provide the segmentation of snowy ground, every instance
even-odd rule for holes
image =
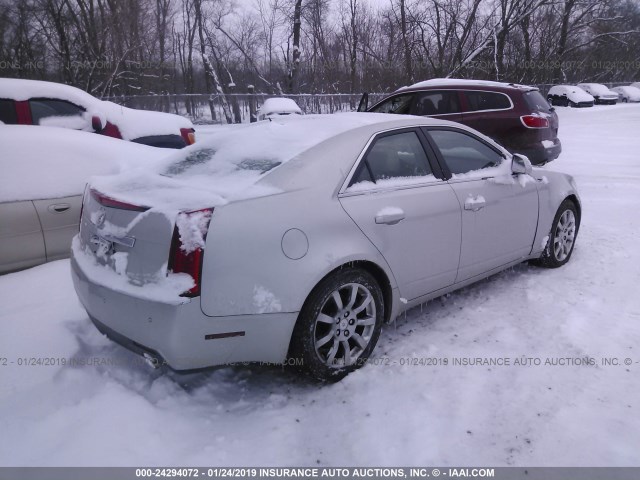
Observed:
[[[564,269],[544,270],[523,265],[412,311],[384,330],[375,357],[380,365],[369,365],[336,385],[321,388],[303,383],[277,368],[230,368],[190,375],[151,370],[133,355],[99,336],[76,300],[65,260],[0,278],[0,356],[9,360],[0,370],[0,465],[454,465],[603,466],[640,465],[640,230],[640,104],[576,110],[560,108],[560,135],[565,151],[549,168],[574,173],[583,199],[584,216],[574,257]],[[18,359],[32,356],[117,361],[121,366],[18,366]],[[583,358],[589,354],[599,366],[513,366],[515,358]],[[511,366],[452,366],[453,357],[510,358]],[[407,357],[448,359],[449,366],[399,365]],[[603,357],[616,357],[621,365],[600,366]]]

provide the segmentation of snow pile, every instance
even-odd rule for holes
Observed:
[[[436,177],[430,174],[431,175],[404,177],[398,177],[382,179],[378,180],[374,183],[369,181],[361,181],[350,186],[344,191],[349,193],[362,192],[383,188],[390,188],[409,185],[417,185],[437,181]]]
[[[72,115],[68,116],[52,116],[41,118],[39,122],[39,126],[55,127],[92,132],[91,124],[91,120],[86,118],[86,116],[76,115]]]
[[[388,206],[381,209],[376,213],[376,217],[380,216],[393,215],[400,215],[404,214],[404,211],[400,208],[398,207]]]
[[[181,248],[187,255],[197,250],[205,247],[205,237],[212,214],[212,210],[205,210],[192,213],[181,213],[177,215],[176,222],[180,238]]]
[[[230,201],[278,193],[278,189],[268,184],[268,173],[306,150],[340,133],[366,125],[390,120],[389,116],[382,114],[363,114],[343,113],[330,115],[308,115],[295,120],[288,117],[278,117],[269,122],[261,122],[235,129],[224,129],[210,133],[206,139],[182,150],[176,151],[153,168],[138,169],[120,175],[95,179],[91,185],[102,193],[134,204],[151,206],[157,211],[167,212],[172,215],[180,211],[190,211],[222,205]]]
[[[265,313],[271,313],[280,312],[282,309],[279,299],[270,291],[264,287],[257,284],[254,288],[254,293],[253,302],[257,309],[258,313],[262,314]]]
[[[96,115],[117,126],[124,140],[132,140],[140,137],[156,135],[180,134],[180,128],[193,128],[191,121],[181,116],[162,112],[148,111],[127,108],[111,102],[99,100],[80,89],[59,83],[31,80],[0,78],[0,98],[6,98],[18,101],[25,101],[34,98],[58,99],[70,102],[85,109],[88,117]],[[50,121],[42,121],[40,125],[51,125]]]
[[[148,166],[167,154],[166,150],[146,146],[89,133],[65,129],[16,125],[5,125],[0,128],[0,143],[2,150],[0,157],[0,202],[64,197],[82,194],[84,187],[91,176],[113,174],[120,172],[129,167],[140,165]]]

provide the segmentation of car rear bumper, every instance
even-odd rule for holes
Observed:
[[[145,354],[176,370],[188,370],[244,362],[282,363],[286,358],[291,335],[298,313],[279,313],[222,317],[210,317],[203,314],[198,298],[181,305],[172,305],[138,298],[112,290],[89,279],[75,260],[72,253],[71,264],[72,276],[77,295],[96,327],[114,341],[139,354]]]
[[[541,142],[535,144],[535,146],[530,146],[527,148],[523,148],[513,149],[512,153],[518,153],[527,156],[533,165],[540,165],[555,160],[560,154],[562,150],[562,146],[560,141],[557,137],[553,142],[553,145],[546,146]]]

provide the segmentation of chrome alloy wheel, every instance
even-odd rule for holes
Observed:
[[[562,262],[570,255],[574,244],[576,229],[575,215],[571,210],[567,209],[562,214],[559,219],[557,224],[553,241],[553,250],[556,260]]]
[[[314,333],[314,344],[316,353],[322,362],[329,367],[343,367],[351,365],[358,359],[369,344],[375,329],[376,319],[376,307],[372,293],[364,285],[357,283],[350,283],[342,286],[332,292],[326,299],[315,320]]]

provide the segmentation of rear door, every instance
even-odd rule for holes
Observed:
[[[454,90],[428,90],[415,93],[410,113],[413,115],[425,116],[458,122],[462,121],[462,109],[458,91]]]
[[[32,201],[35,207],[38,215],[44,237],[47,261],[55,260],[68,257],[70,250],[72,237],[78,233],[81,207],[82,203],[82,196],[79,195],[75,196],[53,199],[39,200]]]
[[[503,162],[510,162],[511,158],[504,158],[500,152],[471,133],[453,128],[431,127],[426,130],[440,160],[450,176],[448,182],[454,190],[462,209],[462,238],[459,271],[455,282],[460,282],[500,267],[511,262],[527,256],[531,251],[537,227],[538,215],[538,195],[536,183],[531,177],[519,179],[511,175],[498,175],[495,168]]]
[[[374,138],[355,170],[346,189],[340,195],[340,202],[347,213],[382,254],[390,266],[398,283],[401,295],[409,300],[452,284],[455,279],[459,260],[461,220],[459,203],[451,187],[444,181],[436,163],[427,157],[428,146],[420,129],[403,129],[380,134]]]
[[[42,231],[34,204],[30,201],[19,201],[15,202],[0,203],[0,273],[26,268],[46,262],[45,246]]]
[[[522,125],[519,119],[515,114],[513,102],[508,95],[498,92],[479,90],[463,90],[463,106],[462,123],[490,137],[505,147],[509,149],[509,139],[520,134],[522,129]]]

